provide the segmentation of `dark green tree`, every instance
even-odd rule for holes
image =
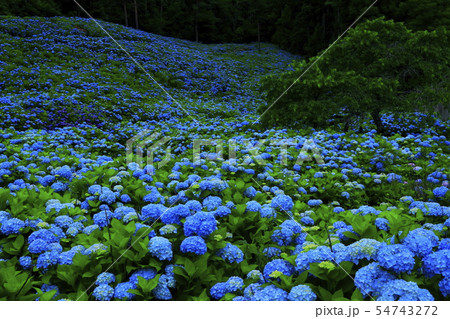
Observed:
[[[262,83],[262,90],[266,94],[269,105],[278,100],[268,111],[267,106],[261,107],[262,123],[266,125],[281,125],[296,126],[311,125],[316,128],[328,126],[331,119],[348,127],[350,122],[356,118],[368,115],[373,119],[379,133],[384,133],[381,117],[382,112],[410,112],[418,110],[432,112],[439,103],[449,110],[450,92],[445,88],[450,86],[450,40],[449,33],[443,26],[434,31],[420,31],[414,32],[406,28],[403,24],[378,18],[358,26],[320,58],[321,55],[292,64],[295,70],[282,76],[268,76]],[[302,75],[304,74],[283,96],[279,98],[286,89]]]

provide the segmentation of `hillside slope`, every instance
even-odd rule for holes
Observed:
[[[31,127],[31,123],[41,123],[40,127],[52,127],[81,122],[96,124],[116,122],[123,120],[139,120],[181,118],[195,117],[200,120],[207,117],[238,115],[255,109],[256,104],[265,102],[255,97],[255,87],[260,76],[269,72],[282,72],[295,57],[270,45],[263,45],[259,53],[253,45],[205,45],[156,35],[109,23],[100,22],[103,28],[133,57],[134,61],[92,20],[79,18],[21,18],[1,17],[0,22],[0,45],[1,63],[0,68],[2,99],[0,103],[11,117],[4,122],[4,127],[21,125],[25,128]],[[29,115],[27,124],[25,119],[14,119],[14,114],[20,114],[23,107]],[[150,78],[153,77],[185,110],[180,109],[166,93]]]

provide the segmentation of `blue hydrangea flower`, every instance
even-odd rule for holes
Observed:
[[[156,188],[153,188],[149,194],[147,194],[143,197],[143,201],[149,203],[158,203],[158,202],[162,204],[164,202],[164,198],[159,192]]]
[[[59,253],[55,251],[49,251],[43,253],[38,256],[36,264],[36,267],[42,269],[46,269],[50,266],[58,264],[59,258]]]
[[[321,172],[316,172],[313,177],[317,179],[319,178],[323,178],[324,176],[325,175]]]
[[[338,213],[337,214],[342,212],[345,211],[342,207],[335,207],[333,210],[334,213]]]
[[[428,290],[419,288],[416,282],[409,282],[402,279],[397,279],[390,281],[384,285],[378,298],[377,301],[434,301],[433,297]]]
[[[189,200],[189,201],[185,203],[185,207],[186,205],[190,210],[194,212],[201,211],[203,208],[202,204],[199,201],[195,200]]]
[[[208,236],[217,229],[217,223],[214,217],[214,214],[210,212],[197,212],[197,213],[187,218],[184,224],[184,232],[185,236],[189,236],[196,235],[203,237],[207,237]]]
[[[445,197],[446,193],[448,192],[448,188],[444,186],[440,186],[442,187],[438,187],[433,190],[433,193],[435,197],[441,198]]]
[[[439,243],[438,250],[450,250],[450,238],[443,238]]]
[[[167,208],[161,204],[148,204],[150,205],[143,206],[141,211],[140,218],[143,221],[147,221],[147,220],[151,222],[155,221],[161,217],[167,210]]]
[[[435,235],[433,231],[419,228],[409,232],[407,236],[403,240],[403,244],[411,251],[417,256],[422,257],[426,256],[432,252],[433,248],[437,246],[439,242],[439,238]]]
[[[99,229],[99,226],[94,224],[94,225],[87,226],[87,227],[83,229],[83,233],[87,234],[87,235],[91,234],[94,230]]]
[[[361,268],[356,272],[354,279],[355,285],[361,292],[365,296],[370,296],[374,297],[379,296],[384,286],[389,282],[397,278],[388,272],[382,269],[378,263],[374,262],[368,265]]]
[[[346,226],[339,228],[336,231],[336,235],[338,235],[339,239],[344,242],[345,241],[349,240],[350,239],[346,236],[345,235],[346,232],[351,232],[356,235],[359,236],[353,229],[353,226],[351,225],[346,225]]]
[[[436,274],[441,274],[446,277],[450,277],[450,250],[440,250],[430,254],[426,256],[423,260],[424,271],[428,276],[432,276]]]
[[[158,300],[168,300],[172,299],[172,295],[169,288],[174,288],[176,283],[172,272],[167,273],[167,271],[166,270],[166,274],[161,275],[158,281],[158,283],[154,290],[152,292]]]
[[[263,274],[258,270],[251,270],[247,275],[247,279],[250,279],[258,282],[259,283],[264,283],[265,281]]]
[[[374,239],[364,238],[360,240],[349,245],[347,250],[348,256],[353,263],[358,264],[360,260],[364,259],[369,260],[373,260],[376,256],[379,249],[383,244]]]
[[[248,197],[249,198],[253,198],[255,197],[257,193],[256,189],[252,186],[248,187],[244,192],[244,196]]]
[[[120,201],[124,203],[128,203],[131,202],[131,199],[129,195],[127,194],[122,194],[120,197]]]
[[[439,287],[441,292],[444,297],[448,297],[446,296],[450,295],[450,277],[444,277],[439,283]]]
[[[291,197],[286,195],[281,194],[274,197],[271,202],[271,207],[275,209],[278,209],[285,212],[291,211],[294,206],[294,203]]]
[[[315,301],[317,298],[316,294],[312,291],[310,287],[306,285],[299,285],[294,287],[293,287],[289,293],[287,299],[291,301]]]
[[[276,260],[271,261],[265,265],[263,273],[265,279],[267,280],[274,279],[273,274],[274,276],[274,272],[280,272],[286,276],[290,276],[294,274],[295,270],[293,266],[288,262],[282,259],[274,259]]]
[[[105,284],[109,284],[115,282],[115,278],[114,274],[106,272],[100,273],[97,277],[95,284],[98,285]]]
[[[70,225],[74,223],[74,221],[71,217],[66,215],[61,215],[63,216],[57,216],[55,219],[54,223],[58,226],[64,229],[69,227]]]
[[[218,300],[224,297],[228,292],[228,287],[226,283],[224,282],[219,282],[221,283],[216,283],[210,290],[210,294],[212,298]]]
[[[450,228],[450,218],[446,218],[448,219],[444,222],[444,226]]]
[[[232,245],[231,243],[227,243],[225,247],[217,251],[218,256],[222,258],[230,263],[235,263],[233,262],[239,263],[243,261],[244,257],[244,255],[241,249],[236,246]]]
[[[410,272],[414,268],[415,264],[414,254],[410,250],[404,246],[400,244],[389,245],[383,244],[379,249],[377,253],[377,260],[381,266],[396,273],[406,272]]]
[[[32,260],[30,256],[21,256],[19,259],[19,263],[22,268],[25,269],[30,269],[32,266]]]
[[[292,229],[288,228],[280,228],[282,229],[277,229],[273,231],[271,238],[273,242],[280,246],[286,246],[292,243],[293,239],[293,238],[295,234]]]
[[[124,283],[120,283],[115,287],[114,292],[114,298],[122,300],[125,299],[125,300],[129,300],[133,299],[135,295],[133,293],[129,292],[129,290],[133,290],[137,288],[136,284],[134,284],[131,282],[122,282]]]
[[[147,268],[145,269],[140,269],[136,271],[130,276],[129,281],[130,282],[135,285],[139,284],[138,283],[138,278],[141,277],[146,280],[150,280],[156,277],[157,273],[155,269],[151,268]]]
[[[345,192],[341,192],[341,196],[347,199],[351,198],[350,197],[350,194],[348,192],[344,191]]]
[[[89,255],[93,253],[102,252],[100,251],[105,251],[109,248],[107,246],[101,243],[97,243],[92,245],[81,253],[85,254],[83,255]]]
[[[197,255],[201,255],[205,254],[207,250],[207,246],[203,238],[202,238],[198,236],[192,236],[184,239],[181,244],[180,247],[181,252],[186,253],[193,253]]]
[[[97,301],[108,301],[112,299],[114,295],[114,289],[110,286],[106,284],[102,284],[100,285],[94,289],[93,294],[92,294]]]
[[[248,300],[252,300],[252,299],[257,291],[259,291],[263,289],[262,283],[253,283],[249,285],[244,289],[244,297]]]
[[[220,192],[224,190],[229,187],[226,181],[221,180],[221,179],[214,176],[212,176],[208,178],[210,179],[205,179],[199,182],[199,186],[202,191],[208,190],[211,191]]]
[[[166,286],[159,283],[157,285],[152,291],[156,299],[161,300],[168,300],[172,299],[172,295],[169,288]]]
[[[136,214],[136,212],[134,208],[126,206],[120,206],[115,209],[111,216],[113,217],[111,218],[115,218],[119,220],[120,220],[126,216],[128,214]]]
[[[138,219],[138,214],[135,212],[129,212],[131,213],[127,213],[123,218],[123,222],[126,223],[128,223],[132,221],[137,221]]]
[[[257,201],[253,201],[253,200],[246,203],[246,210],[250,212],[260,212],[262,208],[261,203],[260,205]]]
[[[232,276],[225,283],[227,287],[226,288],[229,293],[233,293],[238,291],[242,289],[244,285],[244,282],[242,278],[236,276]]]
[[[315,222],[314,221],[311,217],[307,216],[305,216],[301,218],[300,222],[304,224],[305,225],[309,226],[313,226]]]
[[[16,218],[12,218],[5,221],[1,224],[0,230],[2,234],[6,235],[15,234],[19,234],[21,229],[25,227],[25,223],[21,220]]]
[[[58,260],[58,264],[63,265],[70,265],[73,263],[73,259],[77,252],[72,250],[68,250],[70,251],[67,251],[60,253]]]
[[[105,227],[109,225],[110,224],[111,216],[111,212],[109,211],[102,211],[98,213],[97,213],[92,216],[93,222],[100,227]]]
[[[390,227],[389,225],[389,221],[385,218],[376,218],[375,221],[375,225],[379,230],[388,231],[389,231]]]
[[[111,204],[115,202],[116,200],[116,194],[110,190],[108,188],[106,191],[102,191],[102,193],[100,194],[98,199],[102,202],[109,204]]]
[[[161,221],[165,224],[177,224],[181,225],[181,219],[191,216],[191,214],[190,209],[185,205],[181,204],[172,207],[167,210],[162,216],[161,214]]]
[[[318,199],[312,199],[308,200],[307,204],[312,207],[314,206],[318,206],[322,204],[323,204],[322,200]]]
[[[149,251],[151,255],[159,259],[160,260],[171,260],[173,256],[172,247],[172,245],[170,241],[166,238],[158,236],[157,236],[150,239],[148,246]]]
[[[266,205],[263,205],[260,211],[260,214],[261,218],[276,218],[277,214],[274,208],[265,204]]]
[[[231,214],[231,209],[225,206],[219,206],[214,213],[214,216],[219,217],[223,217],[227,216]]]
[[[288,293],[282,289],[277,287],[273,285],[270,285],[260,290],[256,290],[254,294],[251,298],[252,301],[286,301],[288,296]]]
[[[231,300],[234,301],[248,301],[248,299],[244,298],[246,297],[240,296],[236,296]]]
[[[234,203],[230,201],[229,201],[224,205],[230,209],[235,209],[236,207]]]
[[[421,210],[424,214],[424,215],[435,216],[444,216],[445,214],[444,210],[443,209],[439,204],[440,203],[433,202],[429,202],[415,201],[411,203],[409,207],[411,212],[413,212],[415,207]]]
[[[72,176],[72,172],[69,166],[65,165],[64,166],[56,170],[55,170],[54,174],[57,175],[58,175],[64,178],[71,180]]]
[[[51,187],[54,191],[59,193],[62,192],[66,191],[68,189],[68,185],[66,183],[60,182],[56,182],[52,184]]]
[[[41,239],[37,239],[35,240],[29,244],[28,249],[30,253],[35,254],[39,254],[48,250],[49,248],[49,243]]]
[[[373,207],[365,205],[361,206],[354,212],[355,216],[356,214],[360,214],[362,216],[369,215],[367,214],[379,215],[380,213],[380,211],[379,211]]]
[[[165,225],[162,227],[161,227],[159,231],[162,236],[171,234],[175,234],[177,233],[177,229],[175,225],[169,224],[170,225]]]
[[[267,258],[271,258],[280,256],[282,252],[281,249],[274,247],[266,247],[265,249],[264,247],[263,253]]]
[[[63,250],[62,246],[58,243],[50,243],[48,246],[48,250],[51,251],[55,251],[59,253],[61,253]]]
[[[8,212],[4,211],[0,211],[0,224],[11,218],[11,216]]]
[[[92,195],[99,195],[102,191],[102,186],[100,185],[91,185],[88,189],[88,193]]]
[[[328,246],[320,246],[316,248],[298,254],[295,261],[296,265],[295,269],[299,274],[309,269],[309,265],[312,263],[319,263],[323,261],[332,261],[334,257],[333,254]]]

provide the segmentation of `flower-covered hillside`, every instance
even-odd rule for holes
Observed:
[[[16,18],[2,17],[0,21],[2,65],[0,74],[4,80],[1,84],[2,96],[0,103],[8,116],[4,121],[4,126],[19,125],[25,128],[50,128],[83,122],[100,126],[119,122],[157,119],[184,118],[193,115],[199,120],[218,115],[236,116],[254,109],[261,100],[255,97],[254,90],[259,77],[267,72],[282,71],[295,57],[268,45],[263,46],[260,52],[252,45],[204,45],[155,35],[109,23],[100,22],[103,28],[115,39],[113,41],[93,20],[77,18]],[[164,90],[178,101],[179,106],[168,96]],[[28,118],[20,118],[21,112],[27,112]],[[159,83],[164,89],[154,82],[151,77]],[[124,50],[131,54],[132,60]]]
[[[409,114],[409,121],[386,114],[382,120],[398,135],[380,136],[369,122],[360,133],[343,133],[332,128],[323,131],[262,128],[254,124],[256,104],[265,103],[256,90],[260,76],[284,71],[295,57],[265,44],[260,52],[254,45],[206,45],[166,38],[102,22],[108,32],[135,57],[179,104],[174,101],[91,21],[85,19],[1,17],[0,22],[1,53],[0,140],[0,300],[398,300],[450,300],[450,257],[449,125],[424,114]],[[145,130],[169,139],[156,150],[153,164],[126,157],[126,141]],[[200,153],[194,158],[194,140],[207,140]]]

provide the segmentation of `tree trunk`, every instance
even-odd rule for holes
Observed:
[[[350,121],[348,117],[345,119],[344,132],[347,133],[349,131],[350,127]]]
[[[377,132],[383,136],[384,130],[381,119],[379,111],[372,111],[371,114],[373,121],[377,128]]]
[[[124,11],[125,23],[126,27],[128,27],[128,20],[127,5],[127,0],[124,0],[123,3],[124,7]]]
[[[200,41],[198,39],[198,24],[196,20],[195,27],[195,42],[196,42]]]
[[[138,18],[138,11],[137,2],[138,1],[134,0],[134,5],[135,17],[135,21],[136,29],[139,29]]]
[[[341,34],[342,30],[342,28],[340,16],[340,9],[338,6],[337,10],[337,14],[338,30],[338,35],[336,36],[339,36]]]
[[[442,103],[439,103],[435,108],[435,112],[438,112],[441,120],[443,121],[447,121],[449,118],[449,112],[447,108],[446,109]]]
[[[258,20],[257,24],[257,28],[258,44],[258,51],[262,50],[261,49],[260,36],[260,24]]]
[[[195,42],[198,42],[198,0],[196,1],[195,16]]]

